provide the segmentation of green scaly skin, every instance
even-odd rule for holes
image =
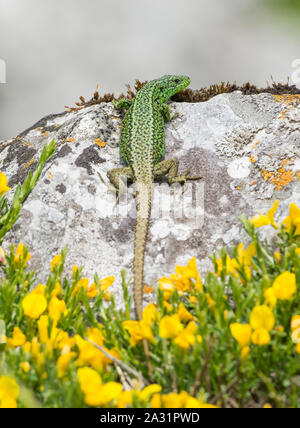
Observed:
[[[120,154],[129,167],[113,169],[107,173],[108,178],[118,192],[120,176],[125,176],[131,181],[135,182],[137,187],[137,215],[135,235],[133,268],[134,274],[134,298],[137,317],[141,321],[142,315],[144,257],[149,221],[151,212],[152,186],[154,179],[168,174],[168,184],[184,183],[189,179],[197,179],[201,177],[190,177],[186,175],[178,175],[178,159],[161,160],[165,153],[165,137],[164,122],[172,119],[169,107],[166,102],[169,98],[189,85],[191,79],[186,76],[165,75],[148,83],[140,90],[132,101],[124,98],[113,104],[118,109],[126,109],[127,113],[123,119],[120,142]],[[143,341],[149,369],[151,370],[147,341]]]

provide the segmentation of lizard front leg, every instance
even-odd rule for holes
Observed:
[[[171,120],[179,114],[177,113],[175,113],[175,114],[171,116],[171,113],[169,105],[165,103],[164,103],[159,106],[160,112],[161,113],[163,117],[165,122],[167,122]]]
[[[126,98],[122,98],[119,100],[113,100],[112,102],[115,108],[119,110],[125,110],[129,109],[132,104],[132,100],[130,100]]]
[[[179,162],[177,158],[171,158],[173,159],[169,159],[162,161],[155,165],[154,170],[154,178],[160,178],[168,174],[167,180],[168,180],[169,185],[176,183],[184,184],[187,180],[197,180],[202,178],[201,176],[195,177],[191,177],[187,175],[189,171],[189,170],[184,174],[179,174],[178,176],[178,172]]]

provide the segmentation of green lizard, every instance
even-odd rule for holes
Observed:
[[[144,256],[150,215],[151,211],[152,189],[154,179],[168,174],[168,184],[183,183],[190,179],[197,179],[201,177],[188,177],[187,174],[177,176],[179,163],[177,158],[160,161],[165,153],[165,137],[164,122],[172,119],[169,107],[166,102],[171,96],[188,86],[191,78],[184,76],[166,75],[158,79],[149,82],[138,92],[133,100],[123,98],[113,104],[118,109],[126,109],[127,111],[123,119],[120,142],[120,154],[129,167],[117,168],[109,171],[107,175],[114,188],[119,192],[119,181],[121,176],[125,176],[128,180],[136,183],[137,197],[137,215],[135,235],[133,268],[134,276],[134,299],[137,318],[142,321],[143,311],[143,286]],[[152,373],[147,342],[144,339],[144,348],[150,373]]]

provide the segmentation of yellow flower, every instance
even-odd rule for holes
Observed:
[[[141,321],[137,321],[127,320],[129,321],[124,321],[123,324],[124,329],[128,331],[131,337],[130,342],[130,346],[134,346],[140,341],[144,339],[145,339],[153,343],[155,343],[155,339],[153,335],[152,331],[148,323],[143,320]]]
[[[20,365],[24,372],[27,373],[28,373],[30,369],[30,365],[29,362],[25,361],[26,362],[21,362]]]
[[[17,403],[16,401],[19,396],[19,387],[15,380],[12,378],[5,376],[0,376],[0,407],[3,408],[15,408],[17,407]]]
[[[191,284],[190,277],[188,276],[182,276],[179,274],[172,274],[171,273],[170,278],[174,286],[177,290],[178,292],[182,294],[183,293],[191,290]],[[178,270],[179,266],[176,267],[176,272],[178,272]]]
[[[103,346],[104,343],[104,339],[102,333],[99,328],[95,327],[91,327],[87,329],[87,337],[95,343],[100,346]]]
[[[21,261],[25,264],[28,262],[31,257],[31,254],[28,252],[25,259],[24,258],[24,247],[22,243],[19,243],[14,257],[14,265],[17,266]]]
[[[102,381],[100,376],[98,372],[95,370],[88,367],[82,367],[84,368],[79,368],[77,371],[77,376],[80,386],[80,387],[84,394],[90,394],[100,389],[102,385]]]
[[[4,195],[7,191],[11,189],[11,188],[7,186],[8,181],[4,173],[1,172],[0,175],[0,197]]]
[[[78,266],[76,265],[74,265],[72,269],[72,278],[74,278],[76,273],[77,273],[78,269]]]
[[[99,291],[98,291],[95,283],[92,283],[89,287],[87,291],[86,290],[86,294],[88,298],[92,298],[96,297],[99,293]]]
[[[269,304],[272,309],[276,304],[277,300],[277,298],[273,288],[271,287],[267,289],[266,289],[264,293],[264,296],[267,304]]]
[[[166,339],[170,338],[174,338],[178,336],[179,333],[183,330],[183,326],[180,322],[178,315],[177,314],[175,315],[169,316],[165,316],[160,320],[159,327],[159,336]]]
[[[209,306],[212,312],[213,310],[214,312],[214,301],[209,293],[206,293],[206,299]]]
[[[153,303],[151,303],[147,305],[143,311],[143,321],[145,321],[145,323],[149,325],[153,323],[157,318],[158,317],[157,308],[155,304]]]
[[[62,288],[59,282],[57,282],[52,292],[51,291],[51,296],[54,297],[60,296],[62,293]]]
[[[280,263],[281,258],[281,254],[279,252],[275,251],[274,253],[274,257],[278,263],[279,261]]]
[[[177,313],[179,317],[180,321],[189,321],[194,319],[194,316],[187,310],[183,304],[184,303],[180,303],[178,309]]]
[[[292,203],[290,205],[289,211],[289,215],[288,217],[284,219],[282,223],[289,233],[291,232],[294,227],[296,228],[295,232],[296,236],[300,234],[300,210],[296,204]]]
[[[160,392],[162,389],[162,387],[160,385],[156,384],[151,384],[138,393],[138,396],[141,401],[148,401],[151,396],[156,393]]]
[[[189,297],[189,299],[190,303],[195,305],[196,303],[197,305],[198,300],[196,296],[193,295]]]
[[[163,407],[170,408],[184,408],[185,406],[188,394],[184,391],[181,391],[178,395],[177,393],[163,394],[161,397],[163,403]]]
[[[166,276],[161,278],[158,280],[160,291],[161,289],[164,293],[164,300],[168,300],[175,289],[175,287],[173,283],[170,278],[169,280]]]
[[[300,315],[296,315],[298,314],[292,316],[290,323],[292,335],[292,339],[294,343],[299,344],[300,342]]]
[[[191,321],[184,330],[181,331],[178,336],[174,339],[174,343],[176,343],[180,348],[185,350],[189,349],[189,347],[194,345],[196,340],[195,335],[196,331],[197,332],[198,328],[194,321]]]
[[[150,407],[153,408],[161,408],[162,406],[161,397],[159,393],[154,393],[150,401]]]
[[[42,288],[46,286],[40,287],[43,285],[41,284],[40,284],[26,296],[25,297],[22,301],[22,305],[24,313],[27,316],[34,319],[38,319],[42,313],[46,310],[47,306],[47,301],[44,295],[44,288]]]
[[[99,285],[100,292],[101,291],[106,291],[108,287],[110,287],[113,283],[115,281],[115,277],[112,275],[110,276],[109,276],[100,280]]]
[[[75,357],[76,353],[74,352],[69,352],[65,353],[62,353],[58,359],[57,362],[58,378],[61,378],[65,376],[67,370],[71,360]]]
[[[269,403],[265,403],[263,407],[264,408],[272,408],[272,405]]]
[[[114,400],[118,400],[121,394],[122,390],[122,384],[115,382],[110,382],[103,384],[100,376],[97,371],[86,367],[77,370],[77,375],[78,379],[81,389],[85,395],[85,401],[88,405],[93,406],[99,406],[108,404]]]
[[[250,347],[248,346],[243,346],[240,352],[240,355],[242,360],[246,360],[250,352]]]
[[[251,335],[252,329],[251,331],[251,326],[248,324],[232,323],[234,324],[230,324],[230,330],[232,335],[242,348],[250,343]]]
[[[269,332],[266,328],[257,328],[253,333],[251,337],[252,343],[256,345],[262,346],[268,344],[271,340]]]
[[[66,305],[64,301],[65,300],[61,300],[54,296],[51,299],[48,306],[48,311],[49,315],[53,320],[57,321],[60,319],[61,315],[67,312]]]
[[[128,390],[130,391],[122,391],[120,395],[119,394],[118,403],[118,408],[125,408],[128,406],[126,405],[131,405],[133,400],[133,390]]]
[[[122,384],[115,382],[111,381],[104,384],[100,388],[85,396],[85,402],[90,406],[100,406],[107,405],[111,402],[115,400],[118,400],[122,392]]]
[[[296,292],[296,278],[295,274],[288,271],[285,271],[276,278],[274,282],[272,288],[273,286],[274,293],[278,299],[283,300],[287,300],[291,298]]]
[[[76,295],[79,291],[80,287],[82,287],[86,292],[88,289],[88,285],[89,281],[88,278],[82,278],[77,282],[75,287],[74,288],[72,292],[72,295]]]
[[[9,338],[7,338],[7,342],[9,346],[14,347],[23,346],[26,341],[26,337],[22,332],[19,327],[15,326],[13,331],[13,335],[11,339]]]
[[[55,256],[50,263],[51,272],[52,271],[54,270],[54,266],[55,266],[59,267],[61,263],[61,255],[59,254]]]
[[[291,330],[292,332],[300,328],[300,315],[298,314],[294,314],[296,315],[293,315],[290,322]]]
[[[48,338],[48,334],[49,320],[47,315],[42,315],[44,316],[41,316],[37,323],[38,324],[38,328],[40,340],[43,343],[47,343],[49,339]]]
[[[261,227],[267,225],[272,225],[275,229],[276,227],[277,230],[278,226],[274,219],[274,216],[277,210],[279,202],[279,200],[276,200],[273,205],[272,208],[268,211],[266,215],[259,215],[255,216],[251,219],[249,221],[253,223],[255,228]]]
[[[253,329],[254,330],[262,328],[267,330],[268,331],[272,330],[274,326],[275,322],[275,318],[273,314],[273,313],[269,307],[265,305],[260,305],[262,306],[255,306],[250,315],[250,324]]]
[[[190,277],[191,278],[195,280],[195,284],[194,282],[193,285],[196,291],[203,291],[203,285],[197,268],[196,259],[195,257],[194,257],[190,259],[187,265],[187,267],[190,271],[191,272]]]
[[[107,357],[98,349],[91,343],[83,339],[80,335],[75,335],[75,340],[80,352],[78,359],[76,361],[76,366],[91,365],[95,370],[106,368],[108,364],[111,364],[111,360]],[[94,341],[97,345],[101,346],[101,341],[97,344],[99,338],[97,338],[97,335],[94,331],[93,333],[89,332],[90,339]],[[116,351],[112,350],[109,350],[104,347],[105,350],[116,358],[120,358]]]

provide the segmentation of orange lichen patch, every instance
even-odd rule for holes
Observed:
[[[41,135],[43,136],[47,136],[49,132],[47,131],[46,131]]]
[[[261,141],[258,141],[254,142],[252,147],[255,149],[260,142]]]
[[[276,190],[280,190],[288,184],[294,180],[295,176],[292,170],[287,170],[284,168],[288,162],[290,160],[284,160],[281,164],[281,166],[277,172],[272,171],[272,172],[266,170],[262,170],[262,177],[263,177],[265,181],[267,181],[271,183],[275,186]]]
[[[282,95],[273,95],[274,99],[278,102],[279,102],[284,105],[285,109],[285,110],[280,113],[278,117],[278,119],[284,119],[286,118],[286,114],[290,109],[295,107],[300,104],[300,95],[298,94],[284,94]]]
[[[300,172],[298,172],[297,171],[296,176],[299,182],[300,180]]]
[[[120,117],[112,115],[110,115],[110,118],[117,120],[120,120]]]
[[[298,94],[292,95],[294,94],[284,94],[282,95],[273,95],[274,98],[276,102],[279,102],[286,105],[287,106],[292,106],[295,104],[299,104],[300,102],[300,95]]]
[[[249,185],[252,186],[254,185],[257,184],[257,181],[256,180],[254,181]]]
[[[105,147],[107,143],[103,141],[99,138],[96,138],[94,141],[94,143],[98,145],[99,147],[103,148]]]
[[[22,140],[21,141],[22,145],[27,146],[28,147],[32,145],[32,143],[30,142],[26,142]]]
[[[146,285],[144,285],[143,289],[143,293],[145,294],[149,294],[153,292],[154,291],[154,287]]]
[[[240,191],[241,189],[241,187],[240,186],[236,186],[236,190]]]
[[[252,163],[256,162],[256,160],[252,154],[250,156],[250,162]]]
[[[29,167],[34,161],[34,157],[32,158],[31,159],[31,160],[24,165],[23,168],[25,169]]]
[[[76,143],[76,141],[73,137],[69,137],[64,141],[68,142],[72,142]]]
[[[53,173],[49,171],[47,175],[47,177],[50,181],[51,177],[52,179]]]
[[[42,132],[43,130],[43,128],[42,127],[38,127],[34,129],[35,131]]]

